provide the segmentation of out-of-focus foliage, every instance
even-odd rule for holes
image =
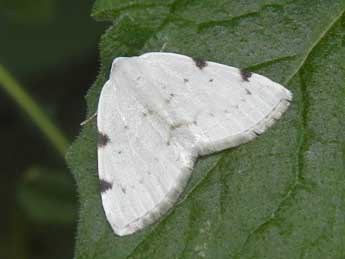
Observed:
[[[99,32],[103,26],[94,22],[90,17],[90,12],[91,0],[86,1],[80,0],[73,1],[65,0],[40,0],[36,1],[18,0],[6,0],[0,3],[0,31],[2,36],[0,46],[0,62],[4,64],[10,71],[13,71],[16,76],[25,77],[39,73],[48,73],[62,64],[72,64],[84,59],[83,58],[88,51],[94,51],[99,36]]]
[[[20,207],[32,222],[39,224],[73,224],[76,219],[77,205],[74,199],[72,199],[75,195],[74,184],[66,173],[62,171],[54,172],[54,170],[44,169],[37,167],[32,167],[22,175],[22,178],[18,186],[17,195],[17,200]]]
[[[97,48],[100,34],[105,26],[95,22],[90,16],[93,0],[78,0],[74,1],[64,0],[0,0],[0,64],[10,71],[12,75],[37,102],[41,110],[71,139],[76,135],[85,112],[83,94],[95,78],[97,71]],[[77,203],[74,182],[66,166],[65,162],[54,149],[33,123],[29,116],[17,107],[18,100],[12,101],[19,96],[9,96],[0,86],[0,133],[1,137],[0,194],[1,211],[0,216],[0,258],[23,259],[29,258],[44,259],[72,258],[75,236]]]
[[[37,0],[33,1],[13,0],[2,0],[0,3],[1,13],[8,19],[12,22],[15,22],[19,24],[27,23],[32,24],[37,24],[46,22],[53,18],[56,7],[56,0]]]

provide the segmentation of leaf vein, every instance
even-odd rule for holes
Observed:
[[[267,220],[254,229],[254,231],[250,232],[240,249],[235,253],[234,258],[238,258],[249,241],[251,237],[268,227],[270,223],[274,222],[279,211],[283,208],[285,203],[288,199],[296,194],[297,190],[300,185],[302,178],[302,173],[304,166],[304,151],[306,150],[307,142],[307,138],[306,129],[307,125],[308,103],[308,98],[306,90],[306,83],[303,76],[302,69],[308,58],[312,52],[327,34],[333,27],[338,20],[343,16],[345,10],[344,8],[328,26],[327,26],[325,31],[321,34],[316,43],[312,44],[311,48],[307,51],[305,56],[295,72],[290,76],[286,83],[287,84],[300,72],[301,85],[300,90],[301,90],[302,98],[300,104],[301,109],[300,114],[300,123],[299,146],[297,152],[296,158],[297,162],[297,171],[293,185],[289,189],[286,194],[282,199],[278,206]]]

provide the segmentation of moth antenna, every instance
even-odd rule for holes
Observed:
[[[97,112],[95,112],[95,113],[82,122],[81,121],[80,126],[83,126],[87,124],[97,116]]]
[[[165,42],[162,46],[160,50],[160,52],[164,52],[165,48],[166,48],[167,42]]]

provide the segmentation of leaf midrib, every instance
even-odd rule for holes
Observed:
[[[240,249],[235,253],[234,258],[237,258],[241,253],[243,249],[246,245],[252,235],[259,231],[263,226],[267,225],[267,223],[273,220],[284,203],[294,192],[299,182],[302,169],[300,165],[302,164],[303,154],[306,140],[305,131],[305,126],[303,122],[305,115],[304,112],[305,109],[304,106],[305,101],[302,97],[301,103],[302,105],[300,115],[301,113],[299,120],[302,121],[301,123],[303,126],[298,130],[301,132],[298,137],[300,138],[298,149],[296,153],[297,167],[297,171],[294,182],[291,188],[288,189],[280,202],[269,218],[262,223],[251,232],[248,235],[246,239]],[[285,84],[288,85],[295,76],[300,72],[315,48],[316,48],[321,41],[325,38],[327,34],[333,27],[340,18],[344,15],[345,7],[331,22],[320,35],[307,51],[299,66],[297,68],[287,80]],[[301,89],[302,95],[305,96],[305,89]]]

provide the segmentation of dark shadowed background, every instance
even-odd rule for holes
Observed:
[[[93,0],[38,0],[34,1],[20,0],[1,0],[0,5],[0,65],[12,75],[25,92],[29,94],[70,143],[79,132],[79,124],[85,117],[85,103],[83,97],[95,79],[98,72],[98,42],[105,25],[94,21],[90,16]],[[1,158],[0,193],[1,212],[0,217],[0,258],[72,258],[76,228],[78,207],[74,181],[67,167],[63,156],[30,117],[17,103],[21,101],[21,95],[10,96],[7,90],[0,83]]]

